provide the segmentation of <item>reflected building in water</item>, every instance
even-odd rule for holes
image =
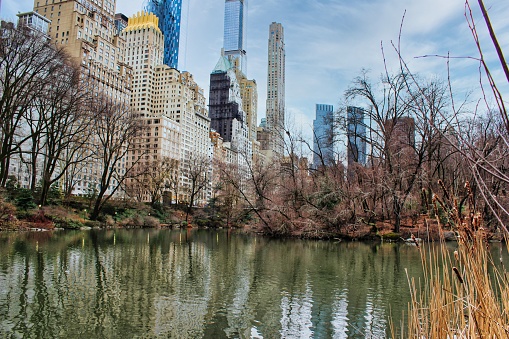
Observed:
[[[50,238],[45,234],[27,235],[19,234],[7,241],[0,236],[0,282],[0,309],[4,310],[0,326],[0,336],[6,333],[32,337],[68,337],[79,332],[83,337],[152,336],[182,338],[250,337],[256,335],[267,338],[293,337],[338,338],[358,337],[375,338],[388,338],[387,321],[390,314],[397,325],[402,310],[406,309],[410,296],[407,292],[407,275],[417,277],[421,274],[419,253],[413,248],[390,244],[337,243],[290,241],[283,242],[215,231],[113,230],[104,232],[60,233]]]

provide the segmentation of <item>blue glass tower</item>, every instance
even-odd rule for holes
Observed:
[[[333,122],[333,105],[321,104],[316,104],[316,117],[313,123],[313,164],[315,169],[321,166],[331,166],[334,162],[334,135],[333,131],[334,127]]]
[[[180,30],[182,6],[182,0],[149,0],[146,6],[146,10],[156,15],[159,19],[159,26],[164,36],[164,64],[176,69],[178,68],[179,43],[180,37]]]
[[[366,126],[364,122],[364,110],[358,107],[348,106],[347,109],[347,126],[348,148],[347,152],[348,154],[348,164],[349,166],[356,162],[362,165],[366,165]]]
[[[246,26],[247,4],[247,0],[225,0],[224,32],[224,45],[223,47],[225,55],[230,55],[234,56],[234,61],[238,60],[239,68],[245,76],[246,74],[247,66],[245,46],[246,36]]]

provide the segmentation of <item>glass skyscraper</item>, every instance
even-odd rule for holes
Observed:
[[[316,117],[313,123],[313,167],[317,168],[321,166],[329,166],[333,164],[335,159],[334,152],[334,133],[333,114],[334,112],[333,105],[321,104],[316,104]]]
[[[159,19],[159,27],[164,36],[164,64],[176,69],[178,68],[179,45],[180,37],[180,30],[182,6],[182,0],[148,0],[146,10],[156,15]]]
[[[364,110],[358,107],[348,106],[347,109],[347,125],[348,147],[347,154],[348,152],[348,166],[352,165],[355,162],[365,166],[366,162],[366,126],[364,122]]]
[[[247,19],[246,21],[247,9],[247,0],[225,0],[224,32],[224,44],[223,48],[226,55],[232,55],[239,63],[238,67],[244,75],[247,75],[247,64],[245,47],[246,37],[246,27]]]

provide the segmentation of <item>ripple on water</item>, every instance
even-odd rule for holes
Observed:
[[[417,250],[391,244],[335,243],[299,241],[274,241],[260,238],[238,237],[232,232],[186,231],[186,240],[179,240],[179,232],[146,230],[129,231],[115,230],[115,244],[110,233],[101,231],[76,234],[64,232],[53,235],[50,246],[40,241],[37,251],[32,243],[23,239],[1,243],[0,254],[0,338],[15,332],[20,337],[27,337],[190,338],[304,338],[385,338],[389,315],[400,315],[409,300],[406,268],[411,276],[418,276],[420,260]]]

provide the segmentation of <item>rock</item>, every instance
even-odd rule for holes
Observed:
[[[456,233],[452,231],[444,231],[443,233],[445,242],[446,241],[457,241]]]
[[[93,229],[90,227],[84,226],[79,228],[81,229],[79,230],[86,231]]]

